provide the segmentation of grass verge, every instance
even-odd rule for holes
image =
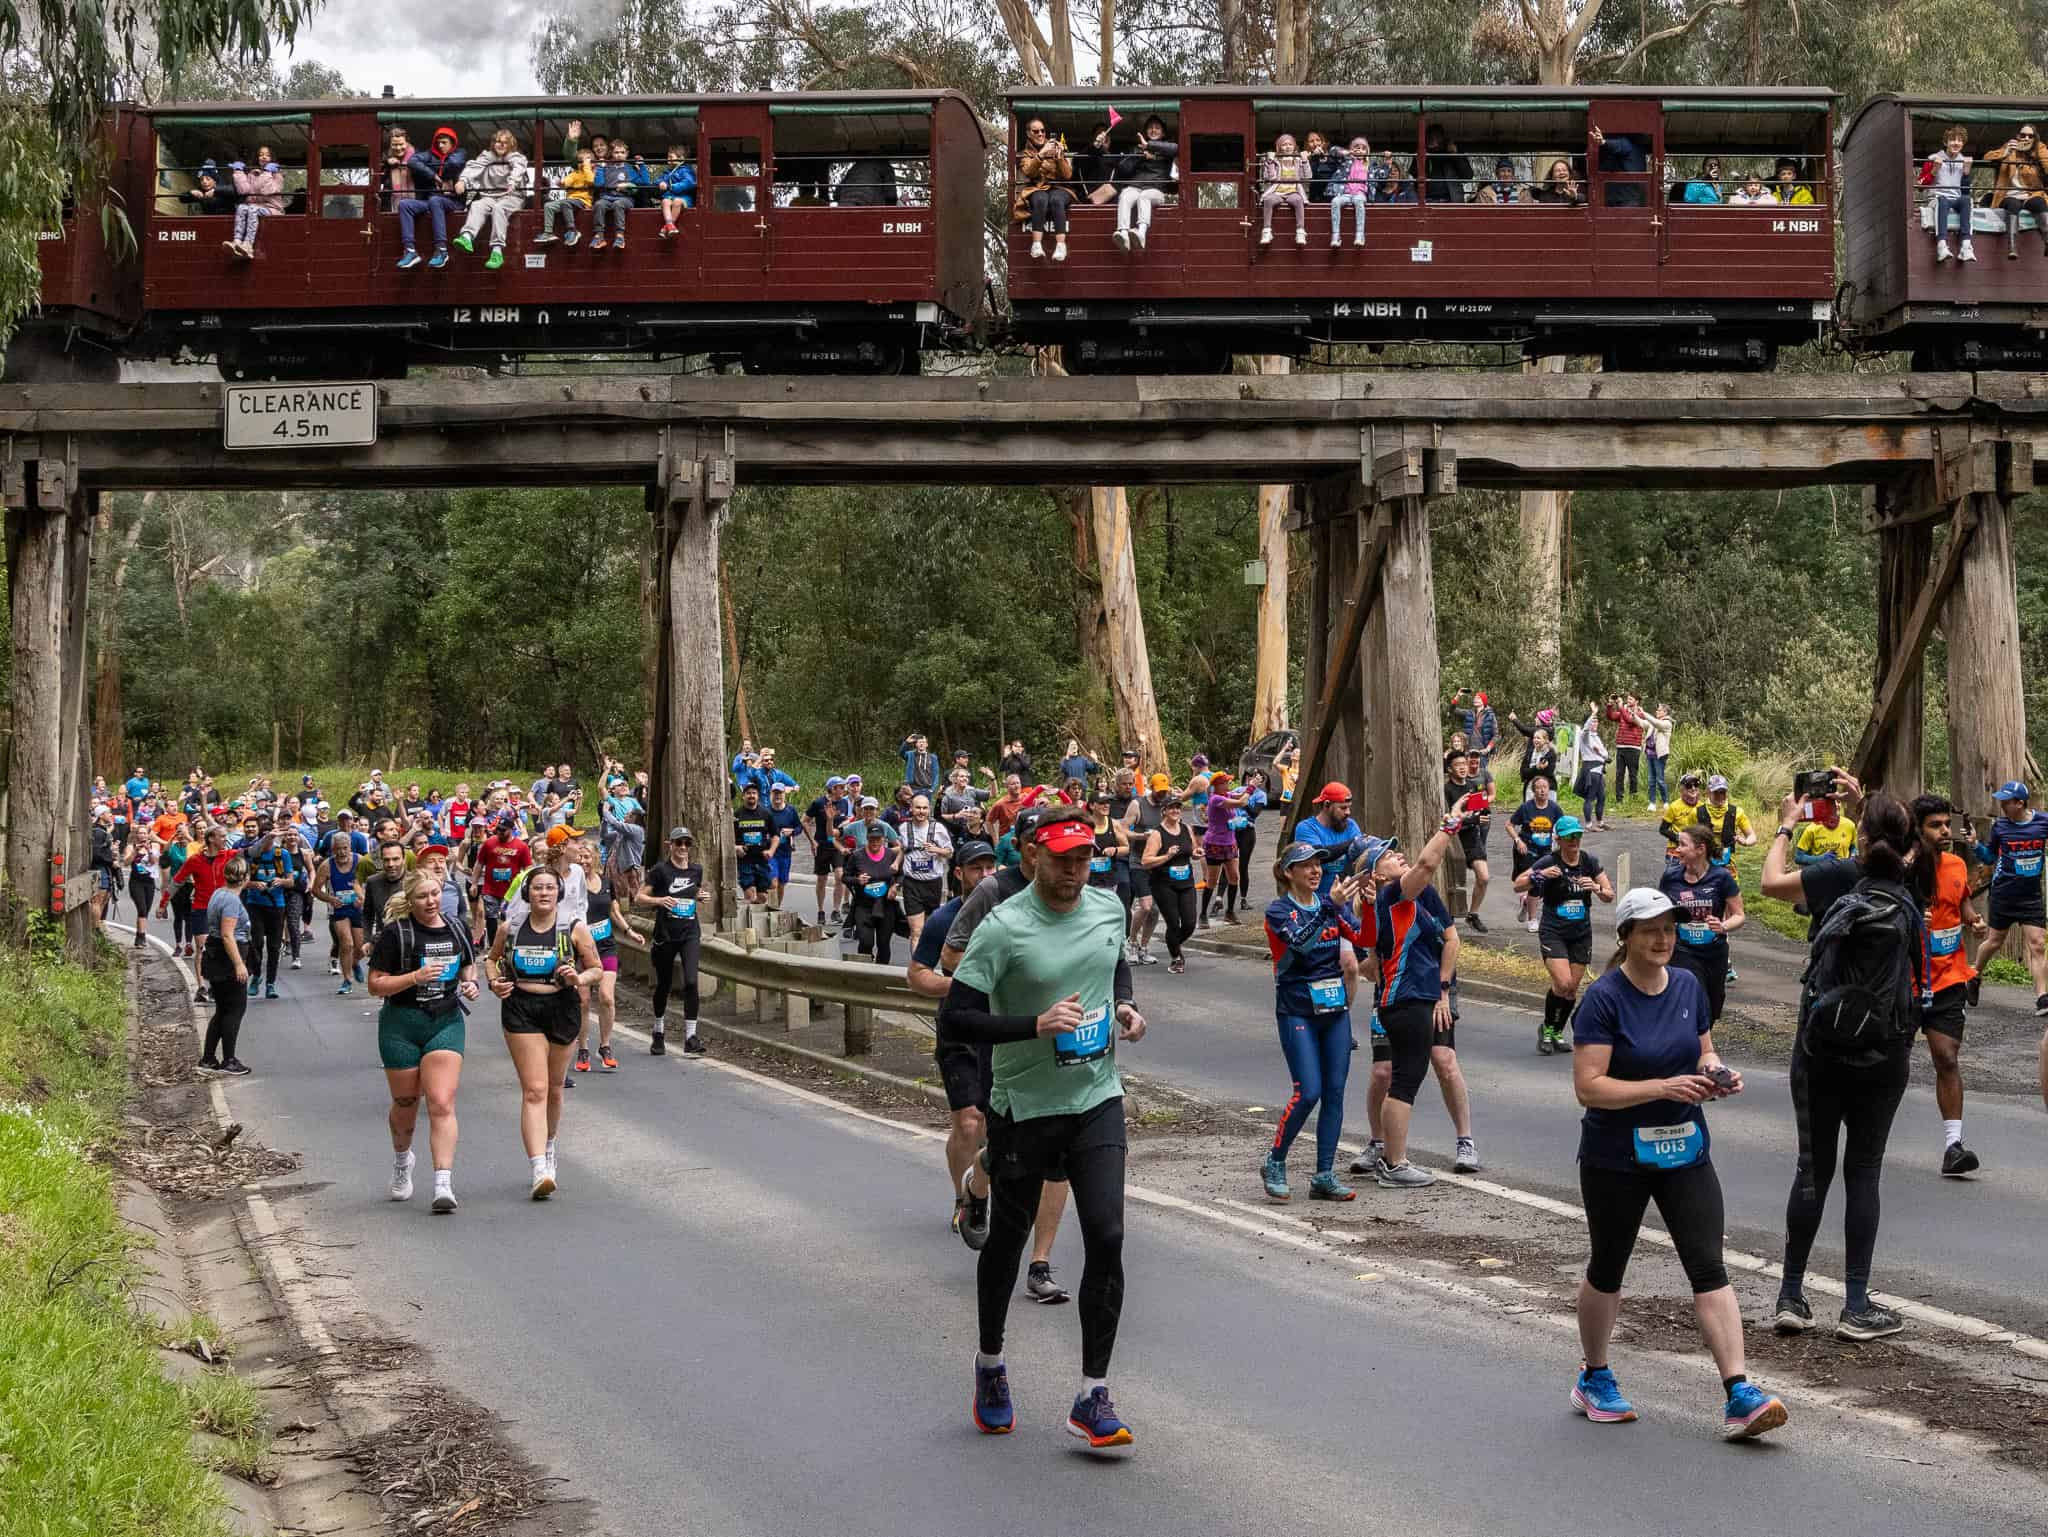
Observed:
[[[103,1154],[113,1139],[125,1088],[123,994],[117,977],[38,959],[0,957],[0,1531],[30,1533],[149,1533],[156,1537],[219,1537],[222,1495],[191,1448],[192,1417],[182,1392],[162,1375],[151,1352],[151,1332],[127,1305],[133,1273]]]

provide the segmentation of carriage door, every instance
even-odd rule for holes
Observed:
[[[765,104],[707,104],[701,108],[699,119],[699,197],[704,253],[700,291],[705,299],[729,302],[759,301],[767,298],[773,253],[767,169],[769,115]]]
[[[1183,104],[1179,168],[1181,217],[1184,233],[1183,278],[1189,294],[1240,292],[1257,231],[1254,166],[1257,150],[1252,134],[1252,105],[1248,99],[1213,99],[1190,96]]]
[[[1645,297],[1657,294],[1665,217],[1660,102],[1654,99],[1642,101],[1595,100],[1587,105],[1587,154],[1594,248],[1593,265],[1596,287],[1610,297]],[[1607,169],[1617,162],[1616,143],[1625,136],[1638,152],[1631,160],[1640,170]],[[1608,139],[1607,154],[1593,137],[1596,130]]]
[[[313,113],[307,164],[309,253],[307,278],[314,293],[353,293],[368,270],[394,262],[398,254],[395,222],[390,229],[390,252],[379,251],[379,233],[374,215],[377,204],[377,178],[383,159],[379,124],[374,112],[323,112]]]

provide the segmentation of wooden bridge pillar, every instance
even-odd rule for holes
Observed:
[[[90,959],[92,944],[87,808],[92,770],[85,749],[85,648],[92,531],[98,493],[81,492],[68,438],[11,439],[0,473],[0,493],[4,493],[12,681],[8,767],[9,801],[4,855],[6,935],[16,944],[24,941],[30,911],[52,912],[56,856],[63,856],[65,949],[75,961]]]
[[[2011,532],[2011,497],[1986,492],[1969,497],[1977,531],[1961,555],[1960,568],[1944,621],[1948,666],[1948,710],[1951,796],[1959,807],[1981,816],[1992,811],[1990,792],[2007,779],[2034,779],[2028,754],[2017,616],[2016,572]]]
[[[1354,791],[1356,820],[1369,832],[1395,834],[1412,843],[1426,837],[1442,815],[1441,722],[1428,501],[1456,490],[1456,459],[1449,451],[1413,444],[1375,445],[1367,428],[1358,476],[1331,477],[1310,485],[1299,523],[1311,530],[1315,552],[1308,676],[1313,697],[1291,821],[1312,812],[1307,802],[1326,779],[1342,778]]]
[[[1878,683],[1874,706],[1851,766],[1861,780],[1907,800],[1923,788],[1922,672],[1924,647],[1938,622],[1947,641],[1950,797],[1959,808],[1981,816],[1991,812],[1990,791],[2006,779],[2038,777],[2027,750],[2011,516],[2012,501],[2034,488],[2032,445],[2027,439],[1980,438],[1967,424],[1940,432],[1932,462],[1872,491],[1866,523],[1881,539],[1878,622]],[[1945,517],[1948,526],[1938,559],[1934,556],[1933,524]]]
[[[664,848],[668,829],[679,821],[691,827],[705,878],[698,919],[709,930],[731,916],[735,874],[724,715],[723,659],[718,578],[719,545],[734,481],[731,460],[677,458],[664,454],[654,498],[659,538],[659,633],[656,649],[655,749],[649,779],[655,795],[648,830],[649,853]]]

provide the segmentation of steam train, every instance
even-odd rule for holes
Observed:
[[[1918,368],[2048,366],[2048,234],[2018,213],[2011,261],[1986,152],[2006,146],[2048,101],[1880,96],[1859,109],[1835,154],[1835,94],[1821,88],[1136,87],[1013,92],[998,167],[988,126],[962,95],[941,91],[122,106],[110,114],[111,180],[41,239],[42,305],[8,347],[9,379],[116,378],[122,361],[215,362],[227,378],[401,377],[412,366],[634,354],[765,372],[914,373],[936,357],[1010,345],[1060,346],[1070,372],[1214,372],[1238,352],[1315,357],[1337,347],[1493,347],[1526,356],[1592,353],[1623,369],[1770,368],[1781,348],[1831,338],[1852,349],[1909,352]],[[422,193],[390,168],[393,131],[424,147],[444,128],[471,157],[507,130],[531,171],[497,268],[476,253],[402,266],[401,203]],[[686,165],[693,185],[670,233],[653,187],[624,214],[625,241],[566,240],[543,241],[544,203],[575,156],[601,138],[659,174]],[[1951,123],[1966,128],[1983,260],[1938,262],[1925,161]],[[1018,151],[1035,123],[1072,167],[1058,182],[1067,239],[1028,230]],[[280,166],[279,210],[261,219],[248,255],[233,244],[233,165]],[[1304,153],[1279,171],[1310,179],[1303,205],[1264,196],[1284,134]],[[1362,199],[1365,240],[1330,238],[1337,176]],[[1311,135],[1347,155],[1308,159]]]

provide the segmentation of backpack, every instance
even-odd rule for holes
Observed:
[[[1849,1065],[1870,1066],[1882,1061],[1899,1041],[1910,1038],[1920,1023],[1919,996],[1924,975],[1922,922],[1909,895],[1897,885],[1865,879],[1829,909],[1811,944],[1808,965],[1802,979],[1801,1026],[1807,1052]]]

